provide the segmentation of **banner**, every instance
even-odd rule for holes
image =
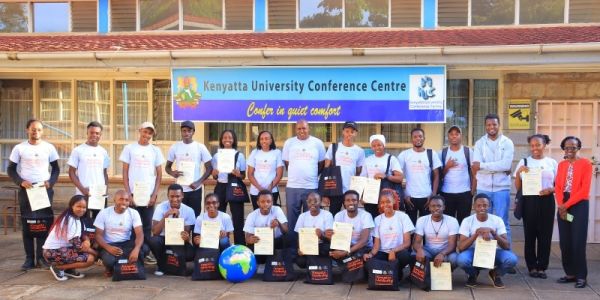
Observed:
[[[182,68],[172,69],[173,121],[243,122],[288,123],[302,119],[319,123],[343,122],[349,120],[360,122],[413,123],[445,123],[446,77],[445,66],[390,66],[388,67],[256,67]]]

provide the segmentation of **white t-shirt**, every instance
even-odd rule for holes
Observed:
[[[59,156],[54,146],[47,142],[41,141],[36,145],[32,145],[27,140],[17,145],[13,148],[9,157],[10,161],[17,164],[17,172],[22,179],[34,183],[44,182],[50,179],[49,164],[59,159]]]
[[[246,171],[246,163],[244,154],[240,152],[237,153],[239,153],[237,161],[235,167],[241,171],[242,172]],[[228,181],[228,174],[230,173],[219,172],[218,174],[217,181],[221,183],[227,183]],[[212,161],[212,165],[213,169],[217,169],[218,171],[218,152],[213,155]]]
[[[161,166],[164,162],[164,158],[159,148],[151,144],[143,146],[136,142],[125,146],[119,158],[120,161],[129,164],[129,186],[132,192],[136,182],[145,182],[150,184],[150,191],[154,190],[156,178],[156,167]]]
[[[267,186],[275,179],[278,166],[279,168],[284,166],[280,149],[274,149],[267,152],[259,149],[254,149],[251,153],[247,162],[247,165],[254,168],[254,176],[256,180],[261,186]],[[258,195],[259,189],[251,184],[250,187],[250,195]],[[276,186],[272,188],[272,192],[278,192],[278,187]]]
[[[93,185],[107,185],[104,176],[104,169],[108,169],[110,166],[110,158],[107,151],[100,145],[94,147],[84,143],[76,147],[72,152],[67,163],[70,166],[76,169],[77,176],[82,185],[88,188]],[[82,192],[76,188],[76,195],[82,195]]]
[[[415,228],[407,214],[396,210],[391,218],[386,217],[385,214],[381,214],[375,218],[374,225],[375,223],[374,236],[375,237],[380,239],[380,251],[388,253],[394,248],[398,247],[403,243],[404,237],[403,238],[404,233],[409,233],[414,232]]]
[[[198,143],[194,140],[192,143],[186,144],[180,141],[171,146],[168,152],[167,159],[169,162],[177,162],[176,169],[179,169],[179,162],[185,161],[188,162],[194,162],[195,166],[195,170],[193,178],[193,181],[197,181],[201,176],[200,171],[205,163],[211,161],[212,157],[209,152],[205,145]],[[183,187],[183,191],[186,192],[194,191],[187,185]],[[199,189],[200,187],[196,188]]]
[[[349,147],[344,146],[343,143],[337,143],[336,160],[336,165],[340,166],[342,178],[343,192],[345,192],[349,189],[351,177],[356,175],[356,168],[364,166],[365,158],[365,154],[363,149],[356,145]],[[332,160],[332,153],[333,143],[328,149],[325,155],[325,159]],[[333,160],[332,165],[333,167]]]
[[[202,235],[202,221],[210,221],[217,222],[221,224],[221,230],[227,232],[233,232],[234,230],[231,217],[227,214],[223,212],[219,211],[216,217],[212,218],[205,212],[199,215],[196,219],[194,229],[194,233]]]
[[[289,162],[288,167],[288,178],[287,187],[291,188],[318,189],[318,163],[325,159],[325,148],[323,142],[319,139],[310,135],[306,140],[300,140],[296,137],[292,137],[285,142],[282,153],[282,159]]]
[[[477,219],[476,214],[474,214],[464,219],[461,224],[459,231],[459,234],[468,237],[475,234],[476,230],[483,227],[487,227],[495,230],[497,235],[507,234],[506,228],[502,219],[495,215],[488,213],[488,217],[485,222],[481,222]],[[470,246],[474,247],[475,243]]]
[[[361,233],[363,229],[369,229],[371,236],[374,225],[371,215],[363,210],[358,210],[358,214],[353,218],[349,217],[347,212],[348,211],[344,209],[336,214],[334,218],[334,222],[349,223],[353,225],[353,230],[351,242],[351,245],[355,245],[359,241]],[[369,237],[366,247],[373,247],[373,242],[371,237]]]
[[[382,157],[378,157],[374,155],[369,156],[365,160],[364,167],[362,168],[361,175],[363,177],[374,178],[375,174],[380,173],[385,173],[387,166],[387,162],[390,155],[386,153]],[[392,175],[392,172],[395,171],[402,173],[402,170],[397,158],[395,156],[391,156],[390,164],[390,168],[387,176]]]
[[[311,215],[310,211],[306,211],[300,215],[295,226],[294,231],[299,232],[301,228],[317,228],[323,231],[333,228],[333,215],[328,211],[320,209],[319,213],[316,217]]]
[[[133,228],[142,227],[142,222],[139,214],[135,209],[129,208],[121,214],[116,213],[113,205],[100,211],[94,222],[95,227],[104,231],[103,239],[108,243],[116,243],[130,240]]]
[[[530,156],[527,159],[527,165],[530,169],[533,168],[537,168],[542,170],[542,189],[550,188],[554,186],[554,180],[556,176],[557,168],[558,164],[555,160],[551,158],[546,156],[541,159],[535,159]],[[523,159],[520,159],[515,169],[513,176],[516,177],[516,173],[519,168],[524,165]]]
[[[286,217],[282,210],[279,206],[272,206],[270,213],[266,215],[261,214],[260,208],[253,211],[249,214],[245,222],[244,226],[243,231],[252,234],[254,234],[256,227],[270,227],[272,220],[277,220],[281,224],[289,222]],[[282,237],[282,233],[279,226],[274,229],[274,238]]]
[[[432,193],[431,173],[431,169],[429,165],[429,161],[426,150],[421,152],[415,152],[412,148],[404,151],[399,154],[398,159],[401,167],[406,178],[406,189],[407,195],[416,198],[424,198],[429,197]],[[441,162],[435,151],[432,151],[432,157],[433,169],[441,167]]]
[[[50,232],[42,248],[45,249],[58,249],[64,247],[69,247],[73,245],[69,241],[74,238],[81,236],[82,229],[82,225],[81,220],[75,218],[69,215],[66,234],[66,238],[61,238],[57,237],[56,227]]]
[[[181,203],[179,211],[179,218],[184,218],[184,226],[193,226],[195,223],[195,215],[194,210],[185,204]],[[153,214],[152,221],[161,221],[167,211],[171,208],[168,200],[166,200],[157,205]],[[164,236],[164,227],[160,235],[160,236]]]
[[[443,184],[441,191],[445,193],[463,193],[471,190],[469,172],[463,146],[462,145],[458,151],[454,151],[448,148],[446,158],[446,164],[451,159],[456,161],[457,165],[449,169],[445,176],[444,174]],[[440,163],[442,158],[442,151],[440,151],[439,155]],[[473,151],[469,149],[471,159],[473,156]]]
[[[433,221],[430,215],[420,217],[417,221],[415,234],[424,237],[424,241],[428,248],[436,251],[445,249],[448,245],[448,240],[450,236],[457,235],[459,230],[459,225],[457,219],[451,216],[443,215],[443,219],[438,222]]]

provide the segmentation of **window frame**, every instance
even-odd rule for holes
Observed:
[[[28,10],[27,13],[27,32],[6,32],[6,34],[12,34],[33,33],[44,34],[67,33],[89,33],[98,32],[99,28],[98,24],[100,16],[99,15],[99,5],[98,0],[39,0],[35,1],[19,0],[2,0],[1,3],[18,3],[25,4]],[[46,32],[38,32],[34,31],[34,24],[35,20],[34,15],[34,10],[33,8],[35,3],[64,3],[68,4],[68,31]],[[73,9],[72,2],[94,2],[96,5],[96,31],[73,31]]]

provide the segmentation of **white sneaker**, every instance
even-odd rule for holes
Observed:
[[[51,265],[49,268],[50,271],[57,281],[64,281],[68,280],[68,277],[65,276],[65,274],[64,270],[56,269]]]
[[[159,277],[164,275],[164,273],[162,271],[158,270],[157,269],[154,273],[155,276],[159,276]]]

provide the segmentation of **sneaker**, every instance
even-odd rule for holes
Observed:
[[[500,276],[497,275],[495,270],[490,270],[488,274],[490,279],[491,280],[494,287],[497,288],[501,289],[505,288],[505,286]]]
[[[153,265],[157,264],[157,262],[156,258],[153,257],[152,254],[147,255],[144,259],[144,263],[146,264]]]
[[[74,269],[67,269],[69,270],[64,270],[64,274],[69,277],[80,279],[85,277],[85,274],[83,274]]]
[[[55,270],[53,266],[50,266],[49,269],[50,271],[57,281],[64,281],[68,280],[68,277],[65,276],[65,274],[64,270],[60,270],[56,269]]]
[[[475,275],[470,275],[467,280],[466,287],[475,288],[477,285],[477,276]]]
[[[37,267],[48,270],[50,268],[50,264],[44,259],[38,259],[37,262]]]
[[[29,258],[26,258],[25,262],[22,264],[21,269],[22,271],[26,271],[35,268],[35,265],[33,259]]]
[[[159,277],[164,275],[165,274],[161,271],[157,269],[154,273],[155,276],[159,276]]]

